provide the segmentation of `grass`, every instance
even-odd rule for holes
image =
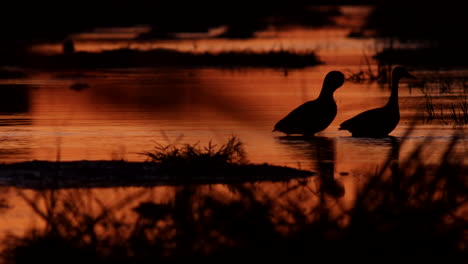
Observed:
[[[442,105],[442,104],[437,105],[433,103],[434,96],[425,93],[425,112],[424,112],[426,123],[434,120],[438,120],[445,124],[453,123],[455,125],[464,125],[468,124],[468,103],[467,96],[463,95],[457,96],[456,102],[452,102],[449,104]]]
[[[237,183],[267,181],[279,181],[295,178],[306,178],[315,174],[310,171],[266,164],[252,164],[247,161],[243,143],[236,137],[231,137],[227,142],[218,146],[210,142],[207,146],[201,146],[197,143],[193,144],[167,145],[156,144],[153,151],[139,153],[147,157],[147,162],[130,162],[122,160],[105,160],[91,161],[87,160],[75,161],[32,161],[7,164],[0,164],[0,178],[2,185],[22,188],[43,190],[48,189],[114,187],[145,186],[229,183]]]
[[[461,125],[468,124],[468,102],[466,94],[465,96],[460,96],[458,101],[456,104],[452,103],[451,104],[451,118],[455,123],[456,124]]]
[[[362,83],[367,82],[369,83],[376,82],[380,84],[384,84],[388,83],[391,74],[392,66],[391,64],[383,64],[381,63],[377,64],[377,69],[373,69],[369,56],[365,55],[363,57],[365,61],[365,69],[360,70],[355,72],[348,70],[346,71],[347,75],[346,79],[351,82],[358,83]]]
[[[226,199],[226,190],[208,186],[181,186],[173,189],[173,198],[163,202],[153,199],[159,190],[145,188],[119,196],[110,204],[103,203],[96,192],[81,189],[65,190],[50,190],[27,193],[20,190],[19,195],[45,223],[45,227],[35,227],[23,235],[10,235],[3,241],[5,248],[2,256],[5,263],[24,263],[32,260],[50,263],[97,263],[150,263],[167,256],[276,257],[285,256],[326,258],[330,260],[344,256],[348,259],[375,261],[375,256],[387,259],[398,259],[409,256],[424,260],[442,257],[458,259],[457,263],[466,262],[468,220],[466,215],[468,183],[465,179],[468,171],[463,159],[467,154],[457,152],[455,147],[462,135],[455,134],[445,147],[445,151],[439,164],[427,164],[423,152],[431,147],[430,141],[426,140],[416,147],[403,159],[398,155],[408,133],[405,137],[393,141],[387,159],[377,171],[368,173],[361,179],[351,208],[345,206],[346,201],[326,195],[322,189],[312,190],[311,181],[288,181],[275,185],[275,191],[271,194],[271,187],[252,184],[236,184],[228,185],[230,199]],[[177,156],[174,150],[163,151],[163,158]],[[203,150],[201,156],[219,152],[219,148],[215,151]],[[182,153],[192,153],[191,146]],[[141,201],[135,206],[135,201]]]
[[[427,121],[431,121],[435,119],[436,117],[434,106],[433,102],[432,97],[427,94],[425,94],[425,105],[426,115],[427,113],[426,119]]]
[[[159,163],[165,168],[171,170],[178,170],[197,171],[203,169],[221,169],[235,165],[243,165],[247,163],[245,151],[243,147],[243,143],[235,136],[230,138],[227,142],[218,147],[218,146],[209,141],[208,146],[202,147],[197,143],[193,144],[183,144],[180,148],[173,144],[165,145],[157,144],[154,151],[141,153],[146,156],[147,156],[150,161]]]
[[[164,175],[176,182],[183,184],[194,183],[217,183],[249,182],[261,180],[278,181],[284,180],[288,177],[306,178],[314,174],[309,171],[267,164],[252,164],[248,162],[243,144],[237,137],[233,136],[225,143],[218,146],[210,141],[207,146],[201,147],[199,143],[178,145],[172,144],[166,145],[156,144],[154,151],[140,153],[147,157],[149,162],[157,164],[159,169],[159,174]]]

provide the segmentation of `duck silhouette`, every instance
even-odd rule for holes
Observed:
[[[399,123],[400,117],[398,101],[398,88],[400,79],[403,78],[417,79],[407,71],[404,67],[398,66],[393,69],[391,80],[391,94],[387,103],[384,107],[368,110],[359,114],[352,118],[347,120],[340,124],[339,130],[347,130],[352,133],[352,137],[385,137],[396,128],[397,124]]]
[[[345,79],[344,74],[339,71],[331,71],[325,77],[321,91],[317,99],[306,102],[295,109],[282,119],[275,124],[273,131],[279,131],[288,135],[295,134],[300,134],[306,136],[312,136],[316,133],[321,131],[328,127],[335,117],[337,113],[337,106],[334,100],[333,95],[336,89],[337,89],[343,85]]]

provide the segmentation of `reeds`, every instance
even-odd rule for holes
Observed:
[[[227,187],[234,199],[226,199],[226,192],[207,186],[181,186],[174,189],[174,199],[167,202],[157,202],[150,199],[155,195],[152,189],[145,189],[119,197],[113,205],[105,205],[94,193],[81,190],[68,190],[44,191],[21,196],[46,223],[46,228],[36,227],[23,236],[10,236],[4,241],[6,249],[2,254],[6,263],[18,263],[28,260],[67,263],[81,262],[118,263],[152,262],[165,256],[202,256],[241,257],[256,256],[270,257],[285,256],[297,256],[333,259],[340,255],[361,260],[375,260],[375,255],[385,258],[412,256],[422,259],[430,259],[435,256],[463,258],[468,246],[466,235],[468,224],[466,213],[468,184],[465,178],[467,170],[463,157],[467,154],[458,152],[456,147],[463,135],[455,134],[447,144],[439,164],[428,164],[422,153],[432,146],[429,138],[416,147],[404,158],[400,157],[400,146],[405,143],[405,137],[391,140],[392,146],[387,159],[377,172],[368,172],[362,180],[351,208],[344,208],[340,199],[310,189],[307,181],[288,181],[277,185],[277,191],[268,196],[268,189],[254,184],[234,184]],[[178,159],[182,155],[196,158],[221,155],[226,162],[238,156],[224,153],[237,152],[237,142],[233,139],[230,145],[212,150],[192,146],[179,149],[161,150],[155,156],[157,160]],[[132,210],[124,212],[126,208],[140,197],[149,197]],[[90,207],[88,202],[98,205]]]
[[[425,94],[425,104],[426,116],[426,120],[429,121],[434,120],[436,117],[434,106],[433,102],[432,97],[427,94]]]
[[[456,102],[452,102],[446,105],[438,104],[440,105],[436,105],[432,102],[434,97],[426,93],[425,95],[425,110],[424,114],[426,123],[434,120],[438,120],[445,124],[451,123],[455,125],[464,125],[468,124],[468,101],[466,95],[457,96]]]
[[[364,54],[365,65],[365,69],[354,72],[347,69],[347,80],[352,82],[359,83],[369,82],[368,83],[376,82],[380,84],[384,84],[388,82],[390,75],[392,66],[388,64],[377,64],[377,69],[373,69],[372,64],[368,56]]]
[[[458,125],[468,124],[468,102],[466,94],[465,96],[460,96],[458,99],[457,103],[451,103],[451,119]]]
[[[240,165],[246,163],[246,155],[243,146],[243,144],[237,137],[233,136],[227,142],[218,147],[210,141],[207,146],[203,147],[199,146],[199,143],[191,144],[184,144],[179,147],[172,144],[166,145],[156,144],[154,151],[141,153],[147,156],[150,161],[156,162],[166,167],[174,168],[189,167],[195,167],[199,168],[204,167],[220,167],[228,165]]]

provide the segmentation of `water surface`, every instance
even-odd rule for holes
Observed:
[[[2,95],[0,107],[0,162],[8,163],[35,160],[113,160],[144,161],[147,157],[139,153],[152,150],[156,144],[198,143],[203,146],[211,141],[222,145],[232,136],[237,136],[244,144],[248,161],[255,163],[267,163],[311,170],[328,179],[326,194],[340,199],[341,209],[333,209],[336,215],[352,207],[364,179],[381,168],[387,159],[403,163],[417,145],[427,141],[421,155],[424,162],[438,164],[454,133],[466,128],[437,121],[425,122],[423,117],[426,101],[423,90],[413,83],[402,82],[400,86],[400,103],[401,119],[391,138],[375,139],[350,137],[349,132],[337,130],[340,123],[363,111],[384,105],[390,93],[387,85],[374,82],[355,83],[348,81],[334,93],[339,112],[332,124],[313,139],[289,138],[272,130],[275,123],[297,106],[318,96],[324,77],[329,71],[338,70],[347,74],[367,69],[365,56],[372,47],[373,40],[346,39],[349,29],[337,28],[316,29],[293,29],[263,33],[268,36],[246,41],[237,41],[217,39],[132,43],[132,47],[145,48],[163,47],[189,51],[264,49],[316,50],[325,64],[301,69],[240,68],[232,69],[206,68],[161,68],[54,70],[27,69],[28,77],[24,79],[5,79],[0,81]],[[120,200],[128,200],[121,212],[136,217],[131,208],[143,201],[167,202],[174,198],[177,187],[136,188],[132,187],[83,190],[61,190],[62,196],[72,195],[88,197],[92,208],[102,205],[116,207]],[[1,232],[23,233],[27,226],[45,223],[28,204],[28,199],[46,199],[41,192],[4,187]],[[317,179],[311,178],[304,182],[272,183],[257,183],[255,195],[273,197],[286,193],[278,202],[299,201],[304,208],[311,208],[320,203]],[[127,41],[88,37],[76,44],[77,50],[96,51],[124,46]],[[440,93],[437,82],[432,82],[437,102],[454,102],[463,92],[462,84],[453,84],[449,93]],[[239,198],[227,186],[215,185],[215,192],[207,186],[200,187],[199,192],[209,193],[227,200]],[[412,73],[420,79],[425,80],[434,76],[468,76],[465,71],[431,72],[418,70]],[[455,148],[455,152],[465,155],[468,137],[463,133]],[[54,43],[33,48],[38,52],[55,53],[60,46]],[[287,191],[294,185],[299,186],[292,192]],[[408,137],[404,137],[410,127],[412,132]],[[397,143],[404,140],[401,148]]]

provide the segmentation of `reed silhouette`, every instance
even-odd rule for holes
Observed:
[[[226,143],[219,146],[211,142],[206,146],[201,147],[198,143],[192,144],[182,144],[156,145],[153,151],[139,153],[147,157],[147,162],[131,162],[123,160],[99,161],[84,160],[80,161],[60,161],[60,152],[57,153],[57,162],[43,161],[30,161],[5,164],[0,164],[0,178],[4,184],[18,188],[47,189],[114,187],[145,186],[204,184],[257,182],[266,181],[275,182],[293,178],[302,179],[313,176],[311,171],[303,170],[282,166],[278,166],[265,163],[255,164],[247,161],[243,143],[236,137],[232,137]]]
[[[467,170],[463,158],[467,153],[459,153],[454,146],[459,143],[460,135],[454,135],[446,147],[440,163],[435,165],[427,164],[421,153],[430,146],[430,139],[415,147],[404,160],[399,160],[400,147],[409,134],[400,139],[392,139],[388,157],[377,172],[368,172],[357,191],[352,208],[342,208],[340,196],[321,198],[323,187],[319,193],[304,187],[303,183],[294,180],[267,186],[249,183],[241,184],[197,186],[185,185],[173,187],[168,201],[162,202],[153,198],[162,190],[155,188],[143,188],[114,195],[118,198],[104,203],[99,197],[100,190],[84,189],[25,191],[19,189],[18,194],[46,224],[34,227],[23,235],[9,235],[3,241],[4,250],[2,256],[5,263],[24,263],[33,261],[46,261],[50,263],[80,263],[84,262],[115,263],[149,263],[164,257],[199,256],[244,257],[251,256],[276,257],[280,256],[325,257],[329,260],[345,255],[347,259],[364,260],[375,260],[375,255],[387,259],[392,259],[410,256],[429,260],[436,256],[458,259],[458,263],[466,261],[466,229],[468,220],[463,213],[468,202],[466,195],[468,187],[465,177]],[[325,162],[331,158],[331,140],[322,138],[309,145],[302,145],[306,150],[315,145],[319,152],[312,155],[323,159],[322,170],[326,174],[331,171],[331,166]],[[268,194],[273,186],[276,191]],[[227,199],[226,190],[230,195],[231,199]]]
[[[328,127],[335,117],[337,113],[337,107],[333,97],[335,90],[342,86],[345,80],[343,73],[336,71],[331,71],[325,77],[321,91],[317,99],[305,103],[293,110],[285,117],[276,123],[273,130],[282,132],[288,135],[295,134],[301,134],[305,136],[312,136],[316,133],[321,131]]]
[[[399,122],[400,118],[398,99],[398,88],[400,79],[404,77],[414,79],[415,77],[408,72],[404,67],[399,66],[394,68],[392,72],[391,90],[391,94],[387,103],[384,107],[368,110],[359,114],[352,118],[347,120],[340,124],[339,130],[347,130],[352,133],[352,136],[357,137],[384,137],[386,136],[395,129]]]

